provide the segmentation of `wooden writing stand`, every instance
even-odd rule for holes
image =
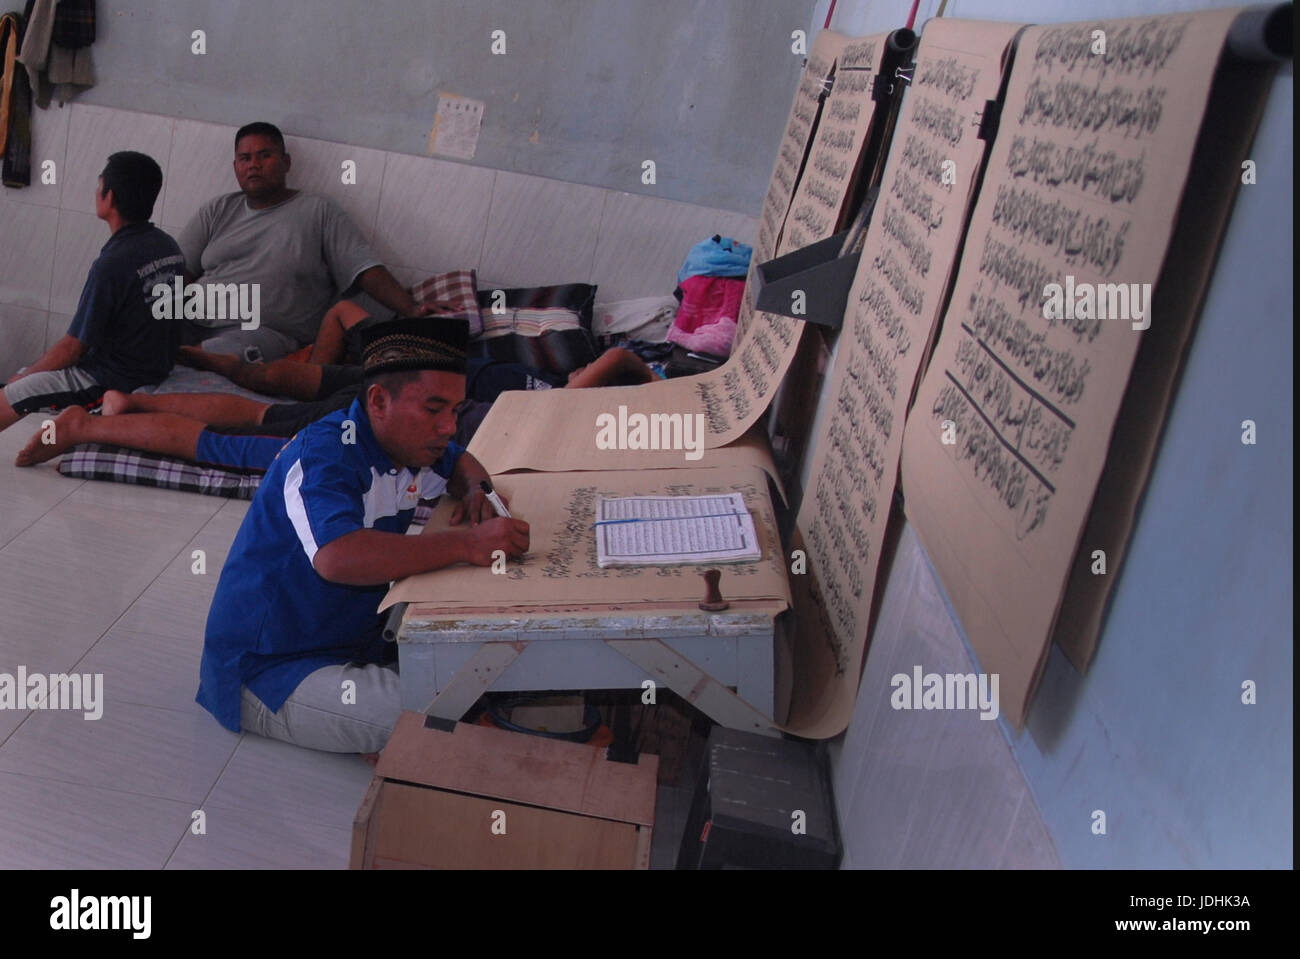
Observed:
[[[709,613],[698,608],[706,593],[704,566],[686,568],[675,589],[691,591],[691,599],[555,605],[516,605],[509,601],[512,589],[506,578],[483,571],[472,580],[485,602],[469,609],[411,597],[396,629],[401,680],[402,707],[445,719],[458,720],[484,692],[619,688],[644,689],[646,680],[670,689],[724,726],[774,735],[774,626],[776,616],[788,606],[788,588],[764,478],[758,470],[743,474],[720,470],[663,470],[639,474],[678,488],[686,473],[718,482],[757,475],[748,488],[761,490],[757,499],[747,499],[763,544],[766,576],[779,567],[779,583],[786,597],[745,598],[743,588],[758,577],[739,577],[732,566],[722,565],[721,591],[730,608]],[[529,483],[608,483],[611,473],[568,473],[533,479],[537,474],[499,477],[498,487],[514,481],[522,502]],[[528,516],[543,563],[551,525],[562,526],[565,515],[541,515],[540,509]],[[463,595],[452,588],[458,582],[433,573],[423,586],[426,595]],[[603,584],[592,580],[590,590],[598,595]]]

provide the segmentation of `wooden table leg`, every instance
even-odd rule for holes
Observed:
[[[475,653],[472,658],[458,669],[450,681],[434,698],[424,710],[425,714],[444,719],[459,720],[479,698],[521,654],[528,644],[524,642],[499,642],[495,643],[484,643]]]
[[[773,726],[771,719],[710,676],[681,654],[655,638],[644,640],[605,640],[606,644],[640,667],[657,682],[673,690],[720,724],[730,728],[742,729],[773,736],[781,735]]]

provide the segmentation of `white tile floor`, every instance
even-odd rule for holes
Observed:
[[[0,671],[103,673],[103,716],[95,721],[73,711],[0,711],[0,867],[95,868],[345,868],[351,824],[372,772],[361,757],[317,753],[226,731],[194,702],[204,622],[221,566],[248,504],[205,496],[65,478],[50,464],[23,471],[12,466],[14,455],[41,423],[34,415],[0,435]],[[196,809],[205,811],[206,833],[190,831]],[[195,574],[194,550],[204,550],[205,574]]]
[[[62,477],[52,463],[25,470],[12,466],[14,456],[41,422],[35,415],[0,433],[0,672],[102,673],[104,713],[95,721],[76,711],[0,710],[0,868],[346,868],[352,820],[373,771],[359,756],[318,753],[250,735],[230,734],[194,702],[204,624],[221,566],[248,505],[241,501]],[[685,787],[662,789],[652,860],[657,868],[672,866],[690,795]],[[190,829],[198,809],[204,812],[206,831],[197,835]],[[196,574],[194,550],[204,550],[205,574]]]

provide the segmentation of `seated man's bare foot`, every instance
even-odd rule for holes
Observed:
[[[131,403],[129,395],[118,390],[107,390],[101,400],[101,415],[108,416],[124,414],[130,411]]]
[[[67,451],[82,441],[80,437],[81,429],[90,416],[83,407],[73,406],[59,414],[53,421],[52,426],[45,427],[38,431],[17,455],[15,465],[22,467],[32,466],[49,460]]]

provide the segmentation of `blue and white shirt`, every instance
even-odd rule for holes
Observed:
[[[241,687],[245,685],[270,709],[277,712],[303,679],[320,667],[350,662],[377,663],[383,659],[382,620],[376,610],[387,588],[340,585],[323,579],[312,566],[316,551],[338,538],[362,528],[405,534],[419,500],[441,496],[464,448],[453,443],[435,466],[415,471],[396,467],[378,444],[360,399],[300,431],[284,448],[263,478],[224,565],[208,617],[196,700],[227,728],[239,732]]]

